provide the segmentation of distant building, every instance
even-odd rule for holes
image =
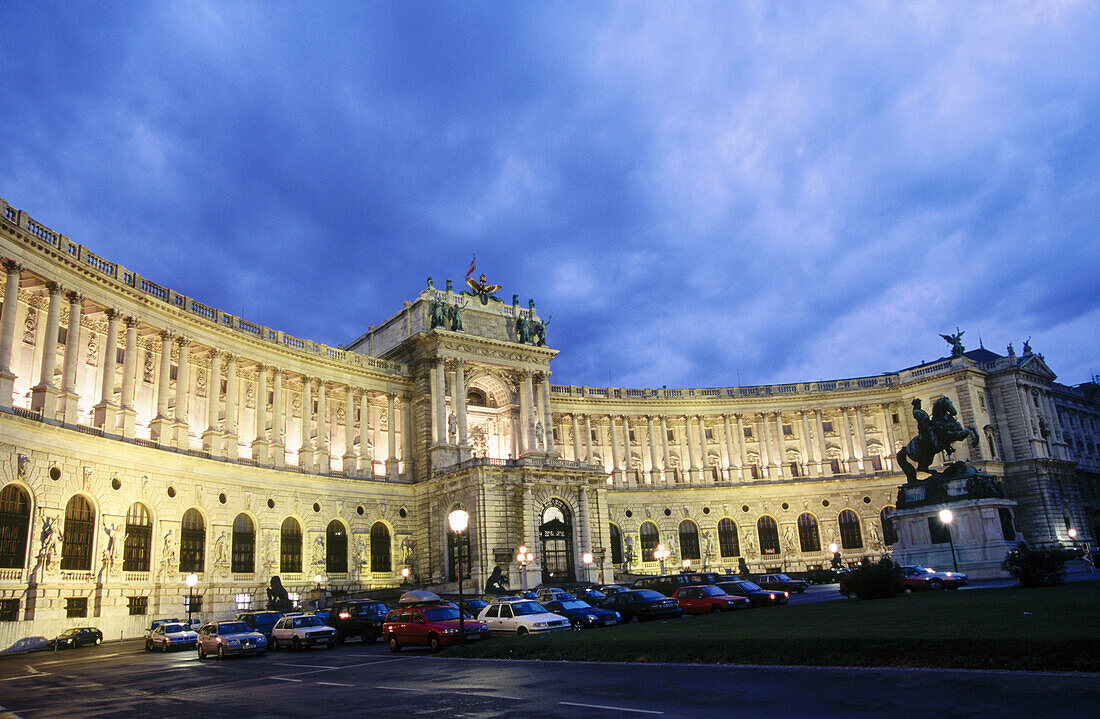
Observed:
[[[657,573],[656,545],[670,549],[665,568],[736,569],[742,561],[753,571],[800,570],[825,565],[834,542],[847,563],[888,553],[895,539],[890,518],[901,476],[893,455],[916,432],[910,401],[948,396],[981,440],[955,453],[1003,480],[1017,506],[1016,529],[1032,543],[1068,544],[1071,526],[1083,543],[1095,537],[1099,463],[1096,386],[1059,386],[1041,354],[1001,355],[982,349],[873,377],[749,387],[662,389],[593,388],[550,383],[552,350],[534,303],[502,300],[484,278],[462,293],[429,285],[395,314],[340,349],[249,322],[184,296],[94,253],[0,200],[0,256],[5,276],[0,324],[0,650],[32,636],[51,636],[72,623],[97,624],[109,636],[139,634],[152,617],[183,615],[187,595],[196,614],[209,619],[264,605],[271,576],[302,600],[320,587],[331,595],[399,584],[406,568],[412,582],[453,584],[460,552],[472,587],[480,587],[498,564],[513,585],[579,579],[612,580],[614,570]],[[465,542],[448,532],[446,516],[459,506],[471,515]],[[528,566],[516,561],[520,544],[535,556]]]

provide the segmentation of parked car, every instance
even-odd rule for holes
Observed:
[[[769,574],[763,575],[754,580],[757,585],[766,590],[775,591],[773,590],[786,591],[789,595],[795,593],[801,594],[808,588],[809,582],[802,580],[792,578],[785,574],[780,573],[778,574]]]
[[[230,620],[211,622],[200,628],[196,642],[198,657],[201,661],[211,654],[217,655],[219,659],[236,654],[248,654],[261,655],[266,651],[268,643],[266,638],[262,633],[254,631],[243,621]]]
[[[330,649],[334,647],[336,640],[336,630],[322,622],[320,618],[314,615],[296,615],[283,617],[274,626],[271,632],[270,646],[274,651],[283,648],[292,648],[297,651],[313,646],[323,645]]]
[[[494,600],[484,609],[478,617],[493,633],[513,633],[521,636],[548,632],[569,630],[571,626],[570,621],[563,616],[549,612],[538,602],[525,598],[510,597]]]
[[[788,593],[784,591],[769,591],[762,588],[753,582],[746,580],[717,582],[717,586],[732,596],[742,596],[748,598],[752,607],[761,607],[787,604],[789,599]]]
[[[578,586],[570,590],[573,595],[578,599],[586,601],[591,604],[595,605],[604,600],[608,595],[594,586]]]
[[[474,617],[476,618],[480,613],[489,603],[489,601],[481,598],[472,598],[468,599],[463,599],[459,604],[467,616]]]
[[[622,585],[612,584],[598,586],[598,590],[605,595],[605,598],[617,593],[626,591],[630,591],[630,588]]]
[[[398,652],[405,646],[426,646],[435,652],[445,646],[460,643],[461,631],[465,632],[465,641],[476,641],[489,638],[491,632],[484,622],[474,619],[465,619],[460,623],[458,609],[448,604],[408,607],[391,610],[386,616],[382,631],[382,636],[392,652]]]
[[[265,639],[270,640],[272,630],[275,625],[285,614],[275,611],[249,611],[237,613],[235,621],[243,622],[248,625],[251,630],[258,632],[264,635]]]
[[[197,632],[185,623],[160,623],[151,632],[145,643],[146,650],[159,649],[163,652],[182,647],[194,648],[197,638]]]
[[[672,598],[677,599],[681,610],[684,614],[693,614],[716,613],[724,611],[731,611],[750,607],[750,601],[747,597],[730,595],[722,589],[714,585],[702,585],[698,586],[682,587],[673,592]]]
[[[66,630],[53,639],[47,642],[47,648],[56,650],[91,645],[100,645],[103,640],[102,632],[96,627],[77,627]]]
[[[566,617],[574,629],[579,629],[604,626],[611,626],[619,623],[622,618],[618,612],[595,607],[582,599],[555,599],[542,603],[548,611]]]
[[[956,589],[968,583],[968,577],[965,573],[951,572],[940,572],[918,565],[900,567],[908,576],[924,575],[930,577],[934,589]]]
[[[678,588],[686,586],[710,585],[718,581],[721,575],[707,572],[680,572],[679,574],[642,577],[634,581],[631,586],[632,589],[648,589],[656,591],[670,597]]]
[[[309,613],[321,619],[321,621],[327,624],[329,623],[330,613],[330,609],[318,609]]]
[[[343,600],[335,603],[330,613],[329,624],[337,630],[337,643],[342,643],[349,637],[360,637],[364,643],[370,643],[382,636],[382,628],[390,607],[378,600]]]
[[[839,582],[840,580],[849,570],[843,569],[824,568],[811,571],[807,575],[808,581],[812,584],[826,584]]]
[[[190,627],[186,620],[174,618],[166,618],[162,619],[153,620],[149,626],[145,629],[144,636],[147,640],[153,631],[159,626],[163,624],[181,624]]]
[[[573,594],[563,589],[556,587],[545,587],[537,590],[536,595],[536,600],[545,605],[548,602],[556,600],[572,600],[577,598]]]
[[[667,597],[656,591],[645,589],[631,590],[614,593],[600,604],[600,608],[618,612],[621,616],[623,622],[636,622],[653,619],[675,618],[681,616],[682,612],[678,600]]]

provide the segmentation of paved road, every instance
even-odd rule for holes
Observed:
[[[144,652],[139,643],[130,641],[58,653],[34,653],[0,659],[0,705],[23,719],[90,717],[323,717],[572,718],[688,717],[701,719],[758,713],[768,717],[927,717],[931,715],[982,717],[1075,716],[1100,706],[1100,676],[1074,675],[921,670],[889,670],[489,661],[448,659],[413,650],[391,655],[382,644],[364,645],[352,641],[339,648],[200,662],[191,650],[167,654]]]

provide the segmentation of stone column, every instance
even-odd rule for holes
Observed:
[[[429,397],[430,413],[430,441],[431,447],[439,444],[442,440],[438,433],[439,428],[438,405],[437,392],[438,394],[438,386],[435,366],[428,366]]]
[[[211,349],[209,353],[210,361],[210,375],[207,387],[207,415],[206,428],[202,435],[202,442],[203,450],[215,457],[225,456],[222,450],[221,433],[219,429],[221,382],[221,353],[216,349]]]
[[[828,459],[826,442],[823,424],[823,413],[821,409],[815,409],[814,412],[818,443],[819,443],[818,469],[821,476],[826,476],[831,475],[831,465]],[[827,474],[825,467],[828,464],[830,468]]]
[[[526,444],[527,452],[532,452],[537,450],[537,445],[535,421],[533,382],[532,372],[528,370],[524,372],[524,382],[523,386],[526,399],[526,407],[523,413],[524,437]]]
[[[668,431],[666,417],[665,415],[660,415],[659,420],[661,436],[661,442],[663,454],[662,469],[662,478],[663,484],[667,486],[670,482],[669,477],[671,458],[668,440]]]
[[[743,421],[743,417],[741,413],[735,413],[737,436],[740,449],[741,465],[739,469],[739,479],[745,480],[744,468],[749,464],[747,453],[747,444],[745,441]]]
[[[410,410],[410,400],[408,395],[400,395],[400,406],[402,429],[401,454],[399,460],[401,464],[400,468],[408,479],[412,477],[414,465],[412,445],[413,428],[412,423],[412,414]]]
[[[12,407],[15,376],[12,365],[12,357],[15,344],[15,331],[18,306],[18,292],[21,278],[22,266],[10,259],[5,259],[1,265],[6,277],[2,318],[0,322],[0,406]]]
[[[238,416],[239,400],[238,377],[238,360],[235,354],[226,354],[226,382],[227,386],[225,398],[224,424],[225,428],[225,450],[227,458],[234,461],[239,460],[238,437],[238,427],[239,423]]]
[[[369,478],[373,477],[374,472],[373,463],[373,457],[371,453],[371,444],[369,440],[369,406],[370,396],[365,389],[360,391],[360,417],[359,421],[360,427],[359,435],[360,441],[359,455],[360,461],[360,476]]]
[[[118,328],[120,316],[117,310],[109,307],[105,312],[108,319],[108,326],[104,354],[104,360],[102,364],[100,400],[93,408],[93,422],[94,426],[103,428],[106,433],[114,434],[116,430],[117,414],[117,405],[114,400],[117,360],[117,350]]]
[[[711,467],[708,461],[709,457],[708,447],[706,434],[705,419],[703,415],[695,415],[697,425],[700,451],[700,467],[702,475],[702,481],[706,484],[709,475],[712,482],[718,480],[711,473]]]
[[[123,319],[126,326],[126,344],[124,352],[123,372],[120,401],[121,431],[122,436],[126,438],[134,438],[136,412],[134,402],[134,394],[139,347],[137,337],[137,330],[138,320],[134,317],[128,316]]]
[[[585,462],[592,463],[593,452],[592,445],[592,435],[590,419],[590,416],[587,412],[584,417],[585,419],[585,441],[586,451]]]
[[[299,468],[309,472],[315,471],[315,457],[312,440],[313,432],[313,414],[312,377],[303,376],[303,394],[301,428],[301,445],[299,451]]]
[[[445,365],[444,358],[440,356],[436,358],[435,380],[436,380],[435,391],[437,426],[437,440],[438,444],[449,444],[448,430],[448,419],[446,409],[446,388]]]
[[[773,413],[775,421],[775,429],[776,433],[775,438],[775,455],[777,471],[776,478],[786,478],[790,471],[786,465],[785,442],[783,432],[781,411]]]
[[[847,473],[851,473],[855,457],[854,447],[852,433],[851,423],[849,414],[850,408],[844,407],[841,412],[842,416],[843,430],[846,443],[847,454],[846,459],[846,467]]]
[[[736,451],[731,428],[730,417],[729,413],[723,413],[723,430],[725,435],[727,454],[727,480],[731,482],[735,481],[734,472],[734,467],[740,468],[740,464],[735,457]]]
[[[659,484],[662,476],[658,458],[658,444],[654,419],[654,415],[646,415],[650,452],[651,469],[650,470],[651,482],[655,485]]]
[[[179,348],[179,357],[177,369],[175,414],[176,447],[186,451],[189,447],[189,401],[190,397],[189,376],[189,351],[190,339],[181,336],[178,340]]]
[[[613,469],[612,478],[615,485],[622,486],[623,480],[622,466],[619,454],[619,444],[616,435],[616,423],[615,416],[609,415],[611,449],[612,453]]]
[[[171,348],[173,335],[165,330],[160,333],[161,344],[159,372],[157,386],[157,414],[150,424],[151,438],[163,447],[170,444],[173,424],[169,411],[169,404],[171,389]]]
[[[317,425],[317,463],[319,472],[323,474],[329,474],[331,470],[329,439],[329,414],[327,406],[326,384],[323,379],[319,379],[318,398]]]
[[[694,439],[694,434],[690,415],[684,415],[686,438],[690,463],[690,474],[689,483],[697,483],[699,480],[699,468],[697,460],[697,452]]]
[[[570,415],[572,437],[573,457],[573,461],[580,461],[580,441],[578,420],[575,412]]]
[[[255,426],[254,439],[251,445],[253,458],[261,465],[267,465],[270,461],[270,444],[267,437],[267,367],[262,364],[257,364],[257,390],[255,396]]]
[[[387,393],[387,412],[388,436],[387,459],[386,463],[387,477],[390,481],[394,481],[398,479],[399,475],[399,466],[396,449],[396,428],[395,405],[396,394],[391,393]]]
[[[464,363],[462,360],[457,360],[455,374],[455,383],[452,394],[452,401],[456,408],[456,412],[458,425],[458,443],[460,447],[468,447],[467,422],[467,407],[465,386]]]
[[[866,437],[865,423],[861,406],[857,406],[853,409],[856,419],[857,433],[860,451],[859,466],[861,473],[867,473],[869,464]]]
[[[31,410],[41,410],[42,417],[54,419],[57,411],[58,389],[54,382],[59,324],[59,316],[63,290],[60,284],[50,281],[46,286],[49,293],[49,303],[42,352],[39,383],[32,389]]]
[[[542,564],[534,543],[534,523],[533,500],[533,492],[530,485],[524,484],[522,496],[523,505],[521,513],[522,529],[522,544],[527,547],[529,551],[535,554],[535,562],[520,565],[521,581],[519,586],[523,587],[522,575],[531,569],[532,564]]]
[[[893,427],[892,414],[889,403],[881,405],[883,417],[886,439],[888,443],[883,463],[883,468],[889,471],[894,469],[895,456],[896,452],[896,440]]]
[[[549,453],[557,455],[558,452],[554,444],[553,429],[553,414],[551,404],[551,396],[549,378],[549,372],[542,375],[541,388],[541,392],[542,400],[541,404],[543,415],[543,424],[545,435],[545,440],[544,444],[545,450]]]
[[[820,465],[815,463],[810,435],[807,413],[804,409],[798,412],[800,419],[801,441],[801,454],[804,468],[806,473],[813,476],[819,476],[820,472]]]
[[[357,458],[354,451],[354,389],[350,386],[345,386],[345,417],[344,430],[345,450],[342,456],[342,467],[347,476],[353,476],[356,470]]]
[[[765,478],[775,478],[774,463],[771,456],[771,445],[770,430],[767,415],[766,413],[760,413],[758,423],[760,431],[758,437],[758,446],[760,450],[760,457],[761,465]]]
[[[278,368],[273,368],[273,384],[271,450],[271,459],[275,467],[280,468],[285,466],[284,394],[283,389],[283,371]]]
[[[580,554],[591,551],[593,544],[591,540],[589,522],[589,508],[588,491],[587,487],[583,486],[579,488],[578,497],[578,512],[577,510],[579,544]],[[582,573],[587,574],[587,567],[581,563]]]
[[[76,391],[77,383],[77,371],[80,355],[81,323],[83,296],[75,292],[66,292],[65,296],[69,303],[69,314],[64,354],[61,392],[58,398],[57,419],[69,424],[76,424],[79,396]]]

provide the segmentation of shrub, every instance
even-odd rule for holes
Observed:
[[[902,589],[902,585],[899,579],[900,573],[898,566],[888,558],[883,558],[874,563],[865,557],[858,568],[851,571],[843,580],[845,587],[850,594],[862,599],[888,598],[898,595]]]
[[[1021,586],[1028,587],[1050,586],[1063,583],[1066,575],[1066,562],[1075,556],[1073,552],[1061,548],[1047,549],[1033,549],[1022,541],[1015,549],[1009,552],[1000,566],[1018,580]]]

